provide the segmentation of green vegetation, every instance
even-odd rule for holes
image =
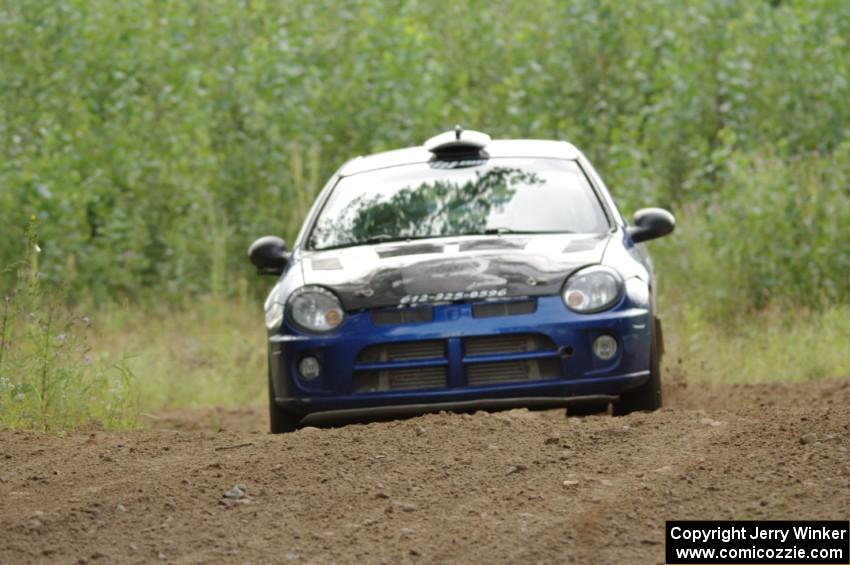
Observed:
[[[8,269],[14,272],[16,283],[3,297],[0,307],[0,427],[29,427],[45,430],[97,425],[112,428],[133,425],[137,412],[137,399],[131,373],[121,361],[111,362],[108,354],[93,351],[90,345],[91,320],[87,316],[71,314],[64,305],[57,302],[56,293],[45,292],[39,279],[37,225],[33,216],[27,231],[27,249],[24,260]]]
[[[123,352],[130,353],[123,363],[136,377],[134,387],[140,398],[142,411],[148,413],[167,408],[198,407],[214,405],[237,406],[259,403],[266,392],[266,352],[263,346],[265,337],[260,300],[225,300],[204,298],[190,304],[184,304],[176,310],[159,305],[143,309],[137,307],[115,307],[102,311],[98,323],[101,332],[97,339],[100,346],[114,357]]]
[[[627,212],[649,204],[675,210],[681,230],[655,247],[672,359],[680,358],[690,377],[730,379],[848,375],[850,362],[839,353],[847,344],[850,295],[850,60],[850,3],[844,1],[568,0],[435,2],[187,0],[183,2],[88,0],[19,0],[0,3],[0,225],[0,267],[0,295],[5,303],[0,389],[0,425],[72,426],[88,420],[111,426],[130,421],[133,411],[208,402],[237,403],[262,395],[263,359],[258,298],[268,281],[255,278],[244,258],[245,247],[258,235],[275,232],[291,241],[313,196],[333,169],[353,155],[414,144],[458,122],[500,137],[566,138],[585,150]],[[48,358],[47,382],[66,383],[64,401],[37,382]],[[36,215],[41,252],[33,269],[31,215]],[[108,391],[118,383],[127,389],[117,409]],[[20,404],[22,387],[33,391],[34,404]],[[95,328],[76,322],[59,330],[89,311]],[[59,332],[75,340],[55,344]]]

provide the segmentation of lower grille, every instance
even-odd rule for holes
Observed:
[[[479,336],[462,338],[463,356],[448,358],[447,340],[428,340],[375,344],[364,348],[357,357],[353,378],[354,393],[367,393],[412,390],[441,389],[448,387],[449,365],[457,363],[463,363],[467,386],[482,386],[490,384],[533,381],[561,378],[561,367],[554,342],[545,335],[533,333]],[[510,356],[510,360],[500,360],[500,356]],[[543,358],[526,359],[527,356]]]
[[[533,360],[475,364],[467,365],[466,371],[467,381],[470,386],[514,382],[530,381],[552,379],[560,377],[560,365],[557,358]]]
[[[464,339],[464,349],[467,356],[532,352],[551,349],[555,349],[554,343],[548,338],[539,334],[508,334],[510,335],[494,336],[472,337]]]
[[[431,340],[429,341],[420,341],[384,344],[370,346],[361,351],[358,357],[358,362],[365,363],[385,362],[439,358],[445,357],[445,346],[442,340]]]
[[[416,389],[443,388],[447,387],[447,375],[445,366],[431,367],[400,369],[392,369],[376,371],[359,371],[354,374],[354,390],[358,393]]]

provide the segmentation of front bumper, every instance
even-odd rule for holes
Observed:
[[[585,396],[559,397],[529,397],[487,398],[474,400],[410,404],[389,405],[373,407],[328,410],[308,413],[302,420],[302,424],[316,424],[335,423],[367,419],[403,417],[441,411],[453,411],[500,410],[519,407],[543,409],[550,408],[561,408],[591,404],[602,405],[617,401],[619,397],[611,395],[589,395]]]
[[[528,406],[565,406],[587,396],[614,399],[620,393],[643,384],[649,379],[651,327],[650,313],[645,304],[635,304],[626,296],[615,308],[598,314],[580,315],[567,310],[558,296],[536,298],[536,311],[526,314],[473,319],[471,304],[463,303],[434,306],[432,321],[397,325],[375,325],[367,311],[349,314],[341,327],[330,335],[307,335],[291,327],[269,337],[269,363],[276,405],[294,413],[320,420],[321,414],[334,413],[339,416],[410,414],[426,411]],[[445,343],[445,358],[420,361],[398,361],[381,366],[413,369],[444,366],[447,378],[445,387],[358,393],[353,380],[358,372],[377,368],[375,363],[365,363],[358,359],[364,349],[375,344],[394,344],[442,339]],[[559,367],[558,377],[541,380],[528,380],[471,386],[467,376],[473,365],[546,358]],[[466,339],[484,336],[507,336],[516,334],[543,335],[553,345],[541,351],[467,356],[464,346]],[[617,338],[619,347],[617,355],[609,361],[603,361],[592,355],[591,342],[602,333]],[[318,358],[322,367],[322,374],[312,382],[301,378],[297,370],[298,360],[308,355]]]

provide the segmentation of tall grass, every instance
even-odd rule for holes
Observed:
[[[61,292],[44,288],[39,277],[37,225],[34,218],[30,225],[25,260],[6,269],[14,271],[17,284],[3,293],[0,308],[0,427],[23,427],[52,431],[80,427],[122,427],[134,424],[137,413],[137,401],[132,372],[119,359],[111,361],[91,348],[91,318],[71,312],[61,300]]]
[[[806,154],[788,160],[768,150],[757,155],[729,158],[724,186],[715,194],[694,200],[677,210],[679,226],[673,235],[652,245],[659,275],[668,346],[667,368],[672,375],[716,382],[742,382],[850,376],[850,356],[846,355],[850,334],[850,257],[846,247],[850,215],[850,146],[846,142],[830,155]]]
[[[127,368],[135,375],[140,411],[151,414],[159,410],[216,405],[221,406],[237,406],[262,402],[266,389],[266,361],[265,334],[260,303],[209,297],[181,305],[115,306],[101,310],[95,338],[100,350],[112,358],[123,356]]]
[[[665,305],[663,309],[666,347],[667,351],[664,361],[664,377],[679,382],[741,383],[807,380],[822,378],[850,378],[850,357],[847,353],[847,345],[850,341],[850,306],[835,306],[819,312],[794,310],[791,314],[783,309],[764,311],[722,323],[708,321],[701,312],[686,305],[677,307]]]

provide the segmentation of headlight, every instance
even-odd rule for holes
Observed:
[[[336,328],[343,322],[344,314],[340,300],[331,292],[321,287],[313,286],[305,286],[293,292],[288,302],[289,315],[292,321],[302,329],[313,332],[327,332]]]
[[[577,272],[568,279],[563,292],[563,299],[568,308],[579,313],[592,313],[608,309],[619,299],[622,293],[622,279],[616,271],[607,267],[599,266],[591,266]]]

